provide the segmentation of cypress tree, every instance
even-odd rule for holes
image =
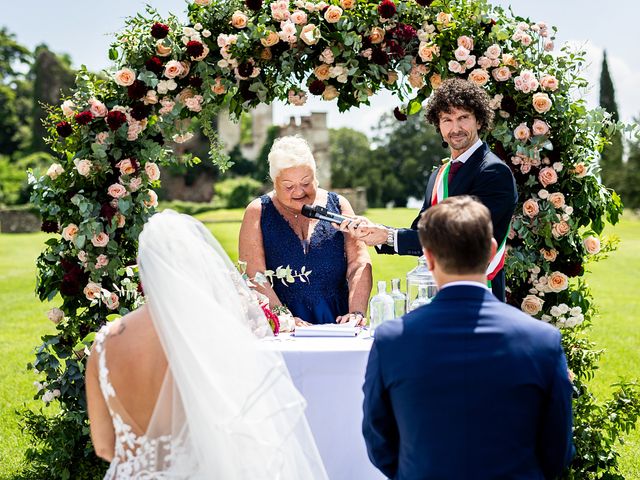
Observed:
[[[616,131],[610,139],[611,144],[604,147],[600,162],[602,183],[617,190],[622,188],[621,182],[623,175],[623,144],[621,132]],[[615,98],[615,92],[607,61],[607,55],[605,50],[603,57],[602,67],[600,79],[600,106],[609,112],[612,116],[613,120],[617,122],[619,119],[619,114]]]

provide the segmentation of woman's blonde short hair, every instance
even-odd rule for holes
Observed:
[[[309,166],[313,171],[315,177],[316,169],[316,164],[310,147],[306,140],[298,135],[293,136],[285,136],[275,140],[268,155],[269,167],[269,173],[273,183],[283,169],[300,166]]]

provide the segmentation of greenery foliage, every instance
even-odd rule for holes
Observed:
[[[606,222],[616,223],[622,209],[618,196],[601,184],[595,176],[598,153],[616,125],[603,111],[588,112],[583,102],[571,99],[570,91],[587,83],[579,74],[584,55],[566,48],[553,54],[553,32],[548,26],[511,15],[483,1],[341,1],[299,3],[300,14],[287,0],[245,3],[238,0],[199,0],[189,5],[189,26],[182,26],[176,17],[162,18],[152,9],[129,20],[109,52],[117,67],[106,78],[80,71],[72,97],[50,112],[47,130],[56,161],[43,177],[32,177],[32,202],[40,209],[47,229],[55,234],[38,260],[38,295],[42,301],[60,297],[60,306],[49,313],[57,322],[57,334],[44,336],[33,364],[44,384],[37,396],[47,403],[58,402],[62,412],[55,423],[36,413],[27,417],[30,431],[38,433],[44,444],[30,458],[44,469],[66,463],[70,477],[81,478],[90,468],[74,456],[89,449],[82,377],[87,348],[96,330],[111,315],[124,315],[140,303],[135,267],[136,241],[145,221],[157,205],[158,165],[177,163],[169,142],[182,143],[191,138],[192,118],[199,117],[205,134],[213,140],[212,155],[222,170],[230,165],[217,147],[209,120],[224,105],[236,116],[259,103],[280,99],[301,105],[310,94],[336,100],[340,110],[367,103],[369,95],[385,87],[407,102],[394,113],[397,119],[418,113],[422,102],[445,77],[461,76],[487,89],[498,119],[487,141],[515,173],[521,201],[513,221],[506,267],[510,302],[535,317],[561,328],[576,391],[575,414],[577,455],[567,478],[614,478],[617,472],[616,438],[633,424],[640,406],[635,388],[623,383],[610,402],[597,404],[585,385],[595,369],[598,354],[583,333],[595,315],[590,292],[582,277],[585,263],[603,259],[616,243],[600,237]],[[396,156],[415,155],[402,178],[417,177],[411,194],[422,194],[425,173],[417,166],[430,159],[422,152],[406,152],[402,134],[386,147]],[[401,187],[390,180],[376,197],[383,203],[388,185],[391,200],[401,199]],[[367,170],[367,176],[384,176],[395,165]],[[75,422],[77,436],[69,436],[67,428]],[[69,438],[77,440],[74,449],[67,444]],[[194,163],[189,157],[180,160],[186,165]]]
[[[222,208],[245,208],[256,196],[260,194],[263,186],[262,183],[249,177],[233,177],[217,182],[214,187],[214,202]]]

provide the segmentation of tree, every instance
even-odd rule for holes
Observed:
[[[640,140],[635,140],[629,144],[629,154],[627,162],[624,166],[622,178],[620,184],[620,194],[626,207],[636,209],[640,208]]]
[[[0,83],[11,86],[15,82],[16,78],[21,76],[19,64],[27,65],[31,63],[32,57],[31,52],[25,47],[19,44],[15,39],[15,35],[9,33],[4,26],[0,30]]]
[[[610,139],[610,144],[605,146],[602,152],[600,162],[602,183],[617,190],[620,188],[623,175],[623,142],[621,132],[617,131]],[[605,50],[603,57],[602,67],[600,79],[600,106],[610,113],[614,121],[618,122],[619,118],[619,114],[615,98],[615,91],[608,67],[606,51]]]
[[[363,133],[350,128],[341,128],[339,129],[330,129],[329,134],[329,152],[331,163],[332,186],[338,188],[347,188],[361,186],[366,186],[366,180],[363,176],[371,159],[371,148],[367,136]]]

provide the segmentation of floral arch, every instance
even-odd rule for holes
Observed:
[[[596,176],[598,153],[615,126],[602,111],[587,111],[583,102],[572,100],[570,92],[586,84],[580,77],[581,52],[553,52],[553,29],[490,6],[486,1],[372,0],[195,0],[188,5],[188,26],[173,16],[163,19],[152,9],[128,20],[109,52],[115,68],[102,76],[80,71],[73,95],[49,113],[50,143],[58,159],[41,178],[32,178],[32,200],[43,215],[43,230],[54,233],[38,260],[37,292],[41,300],[53,300],[58,294],[62,303],[48,314],[57,327],[57,335],[45,336],[32,365],[42,383],[37,396],[46,403],[59,402],[60,412],[52,416],[26,411],[25,422],[39,446],[28,454],[36,467],[55,477],[91,477],[97,473],[87,433],[83,378],[85,355],[95,332],[108,316],[129,312],[140,300],[135,264],[136,240],[145,221],[157,205],[158,165],[192,160],[175,158],[170,145],[190,138],[190,119],[197,117],[212,142],[212,158],[223,170],[227,166],[208,121],[224,106],[235,116],[259,104],[278,99],[301,105],[309,95],[336,101],[340,111],[367,103],[370,96],[383,88],[395,92],[400,102],[394,113],[399,121],[419,111],[423,102],[445,77],[460,76],[486,88],[497,114],[495,127],[487,140],[498,155],[512,168],[518,183],[520,202],[513,220],[507,264],[508,301],[541,320],[561,327],[575,387],[575,436],[578,453],[570,474],[579,479],[617,470],[617,455],[613,449],[619,431],[631,425],[639,406],[636,392],[624,383],[607,405],[596,404],[585,383],[592,375],[598,355],[583,333],[595,315],[589,290],[582,277],[585,263],[603,258],[614,246],[598,238],[606,221],[616,223],[622,207],[616,194],[599,183]]]

